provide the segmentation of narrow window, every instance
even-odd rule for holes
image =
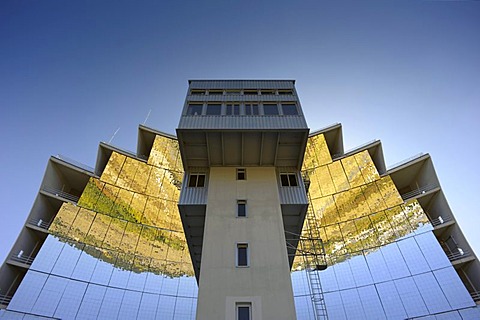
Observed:
[[[275,90],[269,89],[262,89],[261,91],[261,95],[275,95]]]
[[[296,105],[292,103],[282,103],[282,107],[283,115],[298,115],[298,111]]]
[[[236,303],[236,320],[251,320],[251,303],[240,302],[242,303]]]
[[[240,115],[240,105],[236,103],[227,103],[226,108],[226,115]]]
[[[258,95],[258,90],[254,89],[244,89],[244,95]]]
[[[280,89],[282,90],[278,90],[278,94],[281,95],[293,95],[293,91],[289,89]]]
[[[264,115],[279,115],[278,108],[277,104],[265,104],[263,105],[264,111]]]
[[[246,104],[245,105],[245,114],[248,115],[259,115],[259,107],[257,103],[248,103]]]
[[[226,95],[240,95],[240,90],[226,90]]]
[[[236,175],[237,173],[237,180],[246,180],[246,169],[244,168],[237,168]]]
[[[206,93],[206,91],[204,90],[196,89],[192,89],[191,91],[191,95],[205,95]]]
[[[287,187],[291,187],[298,186],[298,182],[295,173],[281,173],[280,176],[281,186]]]
[[[221,104],[207,104],[206,116],[207,115],[220,115],[221,113]]]
[[[189,177],[188,186],[189,187],[204,187],[205,185],[205,179],[206,175],[203,173],[191,173]]]
[[[193,116],[194,115],[200,115],[202,114],[202,110],[203,106],[202,104],[189,104],[187,110],[187,115]]]
[[[209,95],[223,95],[223,90],[209,90]]]
[[[247,267],[249,266],[248,251],[248,244],[244,243],[240,243],[238,244],[237,245],[237,266],[240,267]]]
[[[246,204],[247,206],[246,200],[237,200],[237,217],[246,217],[247,215],[247,211]]]

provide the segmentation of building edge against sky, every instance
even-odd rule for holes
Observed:
[[[180,191],[184,173],[176,137],[139,125],[137,153],[125,151],[104,143],[100,145],[95,169],[58,156],[51,157],[37,198],[22,230],[0,271],[0,302],[5,319],[22,314],[70,318],[88,316],[87,307],[98,316],[107,315],[142,317],[166,315],[189,318],[194,317],[197,295],[193,276],[196,272],[195,247],[188,244],[176,204],[181,199]],[[387,318],[439,315],[475,319],[475,301],[480,301],[480,265],[451,212],[428,154],[419,155],[387,169],[384,160],[380,141],[371,142],[348,152],[343,151],[342,125],[336,124],[310,134],[302,170],[310,177],[309,201],[320,223],[330,268],[320,273],[328,312],[332,319],[342,314],[349,317],[351,308],[363,309],[366,319],[370,313],[365,306],[378,304]],[[198,86],[189,89],[184,107],[193,100],[200,111],[191,114],[189,125],[197,125],[196,119],[230,121],[249,112],[263,121],[270,118],[265,107],[275,105],[283,117],[282,102],[299,103],[294,88],[279,87],[279,81],[197,81]],[[298,319],[313,318],[309,305],[308,279],[303,272],[301,263],[293,263],[292,281]],[[207,101],[216,101],[220,106],[219,113],[207,114]],[[202,205],[203,189],[198,188],[188,198]],[[76,313],[61,313],[66,303],[77,304]],[[407,295],[423,300],[424,307],[412,306]],[[396,297],[401,307],[388,305],[384,297]],[[57,303],[53,309],[45,306],[48,293]],[[370,268],[369,280],[358,275],[362,267]],[[369,301],[361,300],[372,290],[379,295]],[[174,301],[174,310],[163,310],[160,306]],[[107,238],[120,236],[119,244],[110,243]],[[451,297],[445,288],[450,288],[462,301]],[[112,299],[120,293],[123,298],[116,306]],[[88,276],[81,272],[87,265],[91,270]],[[339,283],[350,276],[352,283]],[[202,163],[191,166],[202,169]],[[98,277],[106,271],[109,277]],[[279,188],[279,193],[288,190]]]

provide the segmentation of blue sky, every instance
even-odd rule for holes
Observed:
[[[375,139],[381,139],[387,166],[421,152],[430,152],[448,201],[462,229],[476,252],[480,254],[480,234],[478,230],[479,159],[480,115],[480,1],[146,1],[0,1],[0,180],[0,217],[2,224],[0,239],[0,261],[4,260],[30,211],[50,155],[61,154],[93,166],[99,141],[108,141],[116,130],[120,128],[112,143],[130,150],[136,150],[137,127],[152,110],[146,125],[173,134],[185,96],[189,79],[296,79],[298,91],[310,128],[315,130],[337,122],[342,122],[345,150]]]

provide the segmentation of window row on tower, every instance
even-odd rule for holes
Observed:
[[[225,103],[215,102],[204,103],[200,102],[190,102],[188,105],[186,115],[189,116],[198,116],[202,115],[213,116],[219,116],[223,115],[227,116],[238,115],[244,115],[248,116],[255,115],[263,115],[268,116],[275,115],[292,116],[299,115],[299,111],[296,102],[268,102],[260,103],[256,102],[250,103],[228,102]]]
[[[199,187],[205,187],[207,178],[206,177],[207,174],[204,172],[193,172],[189,174],[188,187],[198,188]],[[292,172],[280,172],[279,175],[280,185],[283,187],[296,187],[300,184],[298,184],[297,174]],[[236,168],[236,180],[247,180],[246,172],[246,168]]]

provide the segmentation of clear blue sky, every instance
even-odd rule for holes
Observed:
[[[480,132],[480,1],[62,1],[18,1],[2,0],[0,4],[0,189],[0,263],[4,260],[23,224],[38,191],[48,158],[53,154],[61,154],[93,166],[99,141],[108,141],[118,127],[113,144],[132,150],[136,149],[137,127],[152,109],[147,125],[173,134],[186,93],[188,79],[242,78],[251,79],[296,79],[302,106],[312,131],[337,122],[342,123],[346,150],[376,138],[382,140],[387,166],[420,152],[429,152],[433,158],[444,192],[463,230],[476,252],[480,254],[480,236],[478,220]]]

